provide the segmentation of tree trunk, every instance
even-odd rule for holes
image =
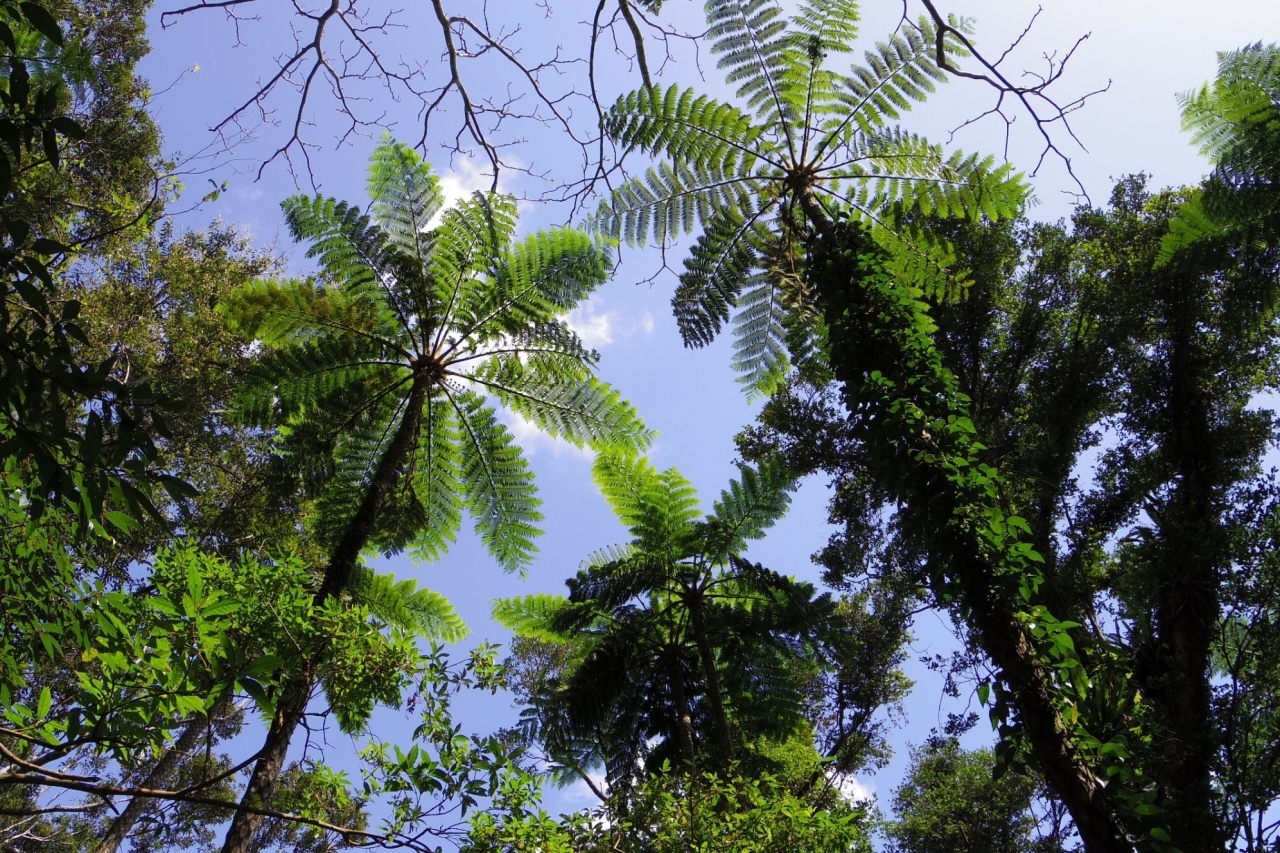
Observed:
[[[715,662],[714,651],[711,646],[705,621],[704,603],[700,589],[686,592],[686,604],[689,609],[695,643],[699,651],[708,697],[714,717],[714,726],[717,754],[714,764],[719,770],[727,767],[733,755],[733,744],[726,711],[723,700],[723,694]]]
[[[680,657],[677,653],[670,658],[669,665],[673,698],[676,705],[677,717],[677,729],[681,753],[690,769],[694,766],[696,755],[693,735],[691,711],[684,688],[684,675]]]
[[[1165,729],[1153,774],[1163,790],[1165,809],[1174,844],[1184,850],[1222,849],[1223,842],[1213,810],[1212,766],[1219,736],[1211,727],[1210,655],[1213,636],[1220,617],[1219,576],[1229,546],[1222,523],[1220,473],[1210,421],[1211,396],[1205,387],[1204,355],[1194,341],[1196,318],[1186,305],[1170,323],[1181,327],[1174,335],[1168,358],[1169,395],[1167,399],[1169,431],[1163,443],[1172,463],[1175,484],[1159,521],[1161,573],[1153,602],[1155,628],[1152,673],[1147,683],[1153,706]]]
[[[328,599],[339,595],[346,586],[363,550],[372,535],[378,514],[400,475],[400,470],[416,441],[422,411],[431,383],[428,377],[421,373],[414,377],[401,422],[383,453],[357,510],[348,523],[331,556],[315,600],[316,607],[323,606]],[[309,672],[287,681],[262,750],[241,800],[242,804],[268,806],[273,798],[294,732],[304,713],[314,682]],[[264,821],[264,816],[237,810],[220,853],[249,853],[253,841]]]
[[[914,307],[897,293],[881,292],[875,282],[864,283],[861,260],[877,250],[856,226],[837,227],[812,197],[798,199],[820,236],[810,247],[810,262],[829,329],[832,366],[844,387],[848,409],[868,431],[866,440],[875,443],[879,454],[875,475],[890,494],[895,495],[936,565],[944,567],[932,581],[939,600],[957,593],[960,608],[974,629],[974,638],[998,669],[1010,692],[1017,717],[1050,786],[1069,809],[1088,853],[1133,853],[1102,788],[1053,702],[1053,677],[1018,618],[1020,604],[1009,574],[993,564],[975,535],[957,522],[956,510],[978,499],[958,491],[947,471],[938,468],[938,460],[947,458],[943,436],[914,431],[905,424],[893,435],[901,411],[874,391],[864,391],[868,377],[876,371],[892,383],[895,393],[910,399],[927,419],[967,415],[949,394],[948,373],[935,353],[927,353],[929,332]],[[887,428],[892,435],[886,438],[875,431]]]
[[[230,703],[229,693],[217,701],[207,716],[195,717],[190,720],[176,742],[164,752],[138,787],[149,789],[163,789],[181,760],[189,754],[204,733],[211,727],[213,718],[219,715]],[[152,802],[151,798],[135,796],[111,824],[93,853],[114,853],[121,846],[148,805]]]

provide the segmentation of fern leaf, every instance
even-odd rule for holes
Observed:
[[[581,369],[571,372],[563,368],[573,365],[562,358],[544,357],[525,360],[512,356],[492,360],[472,378],[509,408],[551,435],[567,441],[577,447],[590,446],[600,448],[614,445],[639,449],[649,444],[650,434],[633,406],[614,389]],[[538,369],[559,362],[560,370]]]
[[[463,490],[459,447],[462,439],[453,407],[443,395],[435,395],[428,403],[423,414],[418,442],[413,459],[413,470],[409,479],[412,496],[421,508],[419,523],[411,538],[413,558],[433,562],[442,557],[455,540],[460,523]]]
[[[672,300],[673,311],[685,346],[698,347],[709,345],[727,320],[740,292],[759,261],[750,236],[764,237],[760,221],[769,206],[749,218],[744,217],[736,207],[720,208],[708,221],[684,262],[684,269]]]
[[[560,616],[574,608],[574,604],[565,596],[552,594],[537,593],[515,597],[495,599],[492,604],[491,614],[494,620],[517,635],[554,642],[565,642],[575,639],[575,631],[560,631],[553,627]]]
[[[540,531],[536,523],[543,519],[527,462],[510,434],[480,396],[471,391],[450,391],[461,432],[461,476],[466,504],[474,522],[476,531],[490,553],[506,571],[517,571],[527,565],[536,551],[533,539]]]
[[[393,140],[386,133],[372,154],[369,165],[368,192],[373,201],[373,214],[388,243],[420,264],[424,263],[430,254],[431,242],[428,225],[444,204],[439,179],[431,173],[430,168],[409,146]]]
[[[753,277],[746,292],[740,300],[740,309],[734,319],[734,353],[732,365],[738,374],[737,381],[747,387],[750,395],[770,395],[783,382],[789,366],[786,344],[788,310],[782,299],[781,283],[776,278],[763,271]]]
[[[747,115],[735,107],[695,93],[692,89],[672,85],[665,92],[656,88],[646,88],[621,96],[605,117],[605,132],[624,146],[637,148],[651,155],[662,154],[697,171],[707,170],[720,174],[750,174],[758,158],[769,155],[769,145]]]
[[[397,580],[394,575],[377,573],[365,566],[357,566],[351,576],[347,589],[357,603],[365,605],[374,616],[391,625],[414,631],[421,637],[449,642],[459,642],[469,634],[469,629],[447,598],[440,593],[419,587],[414,579]]]
[[[780,458],[772,458],[755,468],[744,466],[740,467],[740,479],[731,481],[727,489],[722,492],[706,522],[709,532],[709,541],[714,545],[707,553],[718,563],[722,563],[742,549],[747,540],[761,538],[765,531],[784,516],[790,504],[789,491],[795,487],[795,476]]]

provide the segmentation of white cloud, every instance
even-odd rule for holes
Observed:
[[[566,321],[588,347],[599,349],[613,343],[620,338],[629,337],[639,332],[649,335],[654,331],[654,320],[650,312],[646,311],[638,318],[624,316],[618,311],[603,311],[604,299],[598,296],[591,296],[588,301],[574,309],[565,317]]]
[[[468,197],[475,191],[487,192],[492,185],[492,176],[484,174],[477,160],[469,157],[456,156],[447,171],[442,170],[440,174],[440,185],[444,200],[444,208],[448,208],[460,200]]]
[[[511,432],[516,442],[524,451],[527,456],[532,456],[543,450],[549,451],[554,457],[578,458],[588,461],[594,460],[594,453],[588,448],[579,448],[561,439],[551,437],[525,418],[505,408],[499,408],[497,417]]]
[[[865,802],[875,800],[875,787],[871,783],[861,780],[850,774],[836,774],[833,780],[834,785],[844,799],[850,803]]]
[[[575,811],[593,808],[600,805],[600,800],[598,796],[584,780],[579,779],[565,789],[564,794],[565,804]],[[598,791],[604,791],[607,785],[603,774],[589,773],[592,782]]]

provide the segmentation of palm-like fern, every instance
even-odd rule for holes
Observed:
[[[674,468],[660,472],[635,454],[609,453],[597,457],[596,482],[633,537],[629,544],[605,549],[587,558],[565,597],[540,595],[497,601],[494,616],[522,637],[560,644],[569,650],[567,669],[538,696],[528,716],[531,729],[556,759],[571,767],[604,762],[612,784],[627,779],[644,758],[653,767],[668,759],[687,766],[701,758],[716,766],[728,761],[736,745],[762,735],[788,736],[800,717],[799,673],[813,671],[812,630],[830,603],[811,588],[741,560],[739,553],[786,512],[791,476],[777,464],[743,471],[702,519],[695,490]]]
[[[481,539],[505,570],[519,569],[531,556],[540,513],[526,461],[491,404],[493,398],[538,426],[578,446],[643,445],[648,435],[633,408],[592,374],[596,357],[560,318],[608,276],[609,253],[583,233],[562,228],[513,243],[515,208],[513,199],[479,194],[443,212],[438,180],[410,149],[387,139],[375,149],[368,174],[373,219],[348,204],[325,198],[294,197],[283,204],[294,238],[308,241],[322,271],[321,281],[260,281],[239,291],[226,307],[233,320],[262,343],[261,370],[245,390],[246,412],[277,424],[285,448],[318,491],[313,531],[331,553],[316,599],[322,603],[345,592],[372,598],[371,606],[405,605],[391,616],[454,632],[437,599],[363,575],[359,555],[371,544],[389,553],[411,546],[419,557],[435,558],[453,541],[464,508],[470,511]],[[245,802],[269,802],[312,686],[311,673],[301,673],[288,683],[243,796]],[[248,853],[262,818],[245,810],[237,812],[224,842],[223,853]]]
[[[357,551],[370,543],[389,553],[409,546],[421,558],[437,558],[453,539],[463,510],[469,511],[486,546],[505,569],[517,569],[530,559],[540,514],[527,463],[493,408],[493,399],[555,436],[578,445],[641,444],[647,435],[633,408],[592,374],[596,357],[560,318],[608,276],[609,253],[582,232],[565,229],[541,232],[514,244],[515,208],[512,199],[478,194],[444,212],[437,180],[409,148],[386,139],[374,152],[369,173],[372,219],[353,206],[327,198],[291,197],[283,206],[294,238],[308,241],[321,269],[321,281],[259,281],[238,293],[231,314],[265,345],[261,372],[246,394],[260,417],[274,417],[285,437],[284,445],[312,473],[319,488],[315,529],[334,547],[346,536],[372,489],[384,491]],[[325,580],[331,593],[346,586],[343,577]]]
[[[1167,262],[1175,252],[1202,239],[1233,229],[1242,229],[1247,239],[1272,241],[1280,231],[1280,46],[1256,44],[1240,50],[1219,53],[1219,71],[1214,83],[1180,95],[1184,129],[1192,132],[1194,142],[1215,167],[1203,188],[1185,204],[1171,223],[1158,262]]]
[[[788,20],[775,0],[708,0],[709,39],[744,109],[678,87],[643,89],[621,97],[606,116],[606,131],[622,145],[665,158],[645,174],[620,186],[595,216],[597,226],[633,244],[667,241],[701,226],[672,303],[686,345],[705,346],[737,309],[735,367],[751,391],[769,393],[786,373],[788,345],[805,345],[813,319],[803,287],[801,243],[812,231],[823,232],[836,217],[852,216],[864,223],[887,250],[901,279],[935,293],[952,292],[964,279],[953,271],[950,247],[924,229],[906,226],[903,213],[997,218],[1017,212],[1026,190],[1009,166],[944,149],[890,125],[945,78],[936,61],[936,31],[928,18],[906,26],[865,54],[865,63],[842,73],[827,69],[827,58],[852,52],[858,14],[855,0],[806,0]]]

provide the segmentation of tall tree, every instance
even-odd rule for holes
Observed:
[[[431,560],[448,548],[465,505],[489,551],[507,571],[521,567],[532,555],[538,504],[527,465],[485,393],[545,430],[577,445],[644,444],[648,434],[630,406],[591,373],[596,357],[560,318],[607,277],[609,254],[585,235],[568,229],[541,232],[512,245],[516,209],[512,199],[478,194],[443,212],[438,180],[411,150],[386,138],[370,158],[369,185],[375,223],[350,205],[325,198],[294,197],[283,206],[294,237],[309,241],[329,285],[314,281],[261,282],[246,288],[228,304],[232,317],[266,347],[258,380],[246,392],[247,411],[280,428],[283,449],[318,486],[314,531],[330,555],[315,599],[320,605],[346,592],[363,550],[371,546],[392,554],[410,546],[418,556]],[[292,735],[308,701],[315,675],[307,666],[285,688],[242,802],[270,802]],[[248,851],[262,818],[243,809],[234,816],[223,853]]]

